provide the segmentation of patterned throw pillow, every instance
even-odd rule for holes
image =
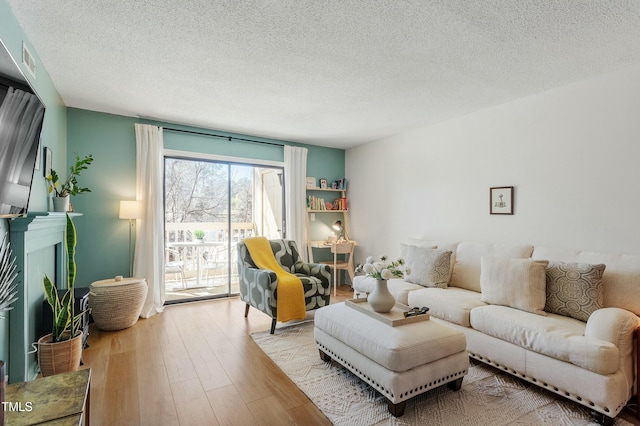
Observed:
[[[574,318],[586,322],[593,311],[603,307],[603,291],[602,278],[605,268],[604,264],[569,263],[554,261],[549,263],[546,272],[546,302],[545,311]]]
[[[450,277],[450,259],[453,251],[448,250],[443,250],[414,246],[407,246],[406,266],[410,269],[410,273],[405,274],[405,280],[409,282],[427,287],[431,287],[446,288]]]

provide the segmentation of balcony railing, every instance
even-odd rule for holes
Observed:
[[[176,268],[167,268],[166,280],[167,287],[178,288],[200,287],[215,285],[227,285],[229,277],[237,279],[237,273],[236,242],[248,237],[255,236],[255,223],[232,223],[230,230],[227,223],[219,222],[198,222],[196,223],[165,223],[165,265],[181,265],[182,272],[175,273]],[[193,233],[197,229],[205,232],[204,245],[190,244],[196,242]],[[229,251],[229,241],[231,241],[231,246]]]

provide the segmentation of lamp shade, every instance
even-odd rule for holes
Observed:
[[[338,220],[332,226],[334,230],[341,232],[343,229],[342,221]]]
[[[141,210],[139,201],[126,201],[122,200],[124,201],[120,201],[120,205],[119,216],[120,219],[139,219],[141,216]]]

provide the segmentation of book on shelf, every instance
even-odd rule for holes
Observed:
[[[346,197],[342,197],[334,200],[333,205],[333,209],[338,210],[348,210],[347,203],[347,199]]]
[[[307,206],[308,210],[348,210],[347,201],[346,197],[337,198],[332,202],[326,202],[323,198],[312,195],[307,196]]]
[[[311,195],[308,196],[307,206],[309,210],[326,210],[326,205],[324,199],[322,198]]]

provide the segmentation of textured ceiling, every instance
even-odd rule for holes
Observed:
[[[218,1],[206,0],[98,0],[8,0],[9,4],[68,106],[313,144],[344,148],[388,136],[411,128],[431,124],[590,77],[640,64],[640,1],[594,0],[409,0],[405,1],[307,0]]]

